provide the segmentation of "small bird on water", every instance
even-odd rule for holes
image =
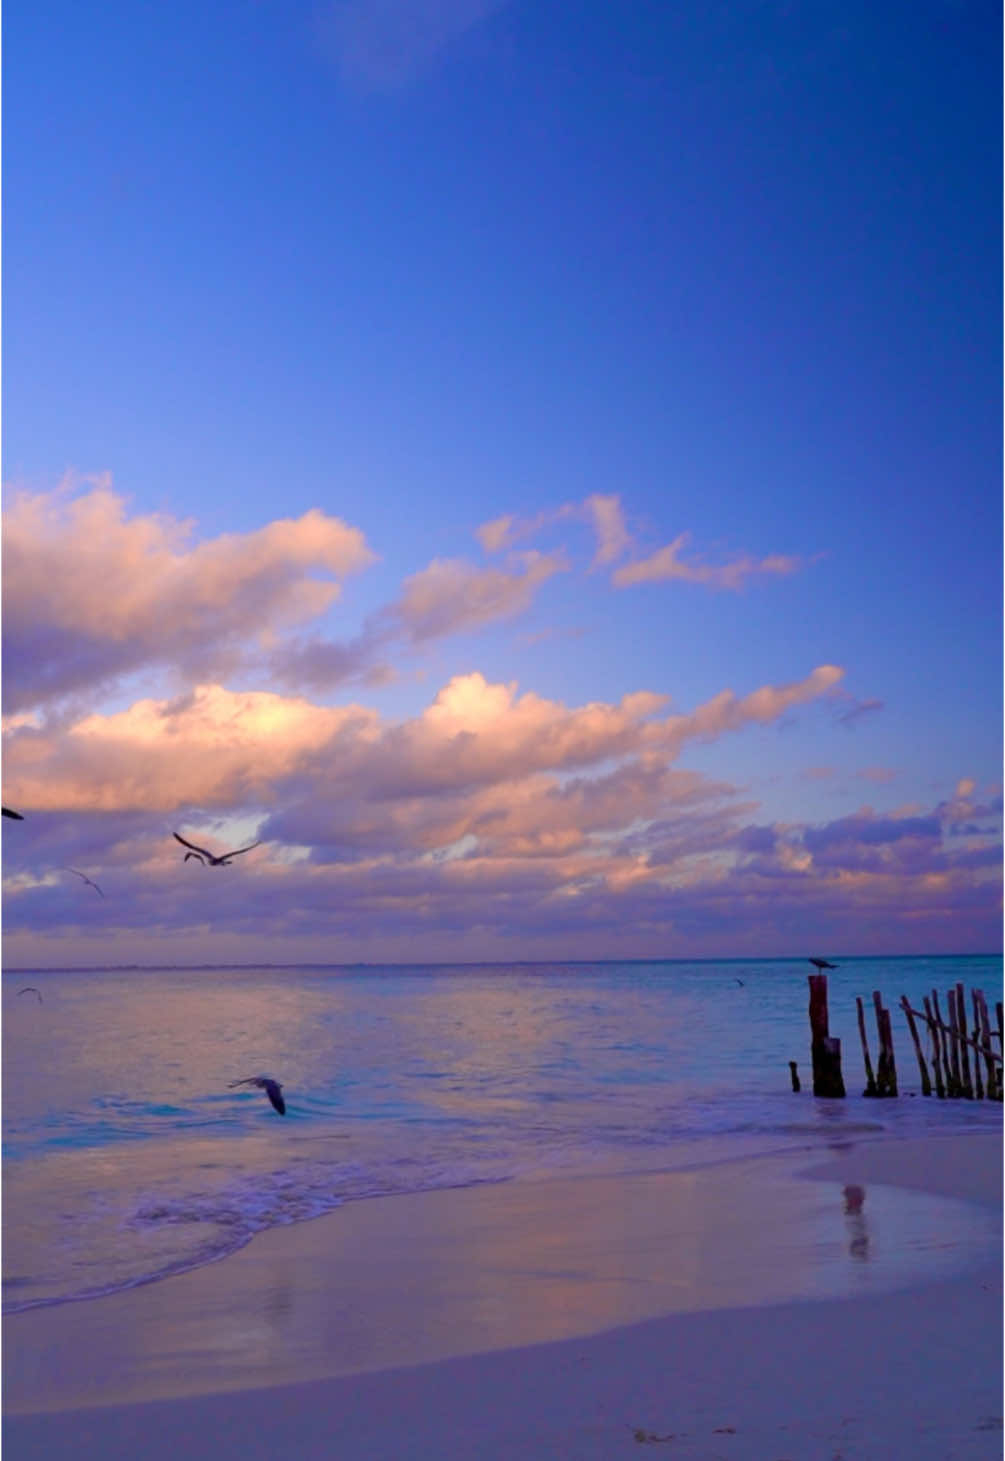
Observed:
[[[824,959],[809,956],[809,962],[820,970],[827,969],[835,969],[841,967]]]
[[[186,853],[183,861],[187,862],[190,857],[210,866],[230,866],[230,859],[251,850],[261,844],[259,840],[247,847],[215,856],[208,851],[188,841],[176,832],[172,834],[178,842],[191,850]]]
[[[264,1089],[272,1106],[280,1115],[284,1115],[286,1111],[285,1101],[282,1095],[282,1087],[280,1083],[269,1077],[262,1075],[240,1080],[229,1084],[231,1089],[244,1085],[249,1085]]]

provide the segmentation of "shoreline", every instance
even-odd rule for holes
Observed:
[[[965,1292],[971,1311],[962,1338],[947,1328],[972,1378],[1000,1351],[1001,1241],[1001,1139],[987,1132],[966,1132],[968,1139],[879,1137],[843,1143],[847,1150],[752,1158],[686,1171],[552,1178],[365,1200],[303,1223],[269,1230],[220,1262],[103,1298],[25,1311],[4,1318],[5,1432],[14,1456],[112,1455],[126,1417],[158,1416],[228,1427],[250,1406],[262,1426],[302,1404],[358,1408],[362,1394],[387,1388],[391,1430],[398,1389],[440,1385],[451,1367],[474,1366],[477,1373],[537,1372],[615,1343],[647,1352],[656,1333],[688,1354],[694,1334],[729,1346],[761,1322],[789,1333],[816,1327],[826,1350],[829,1330],[891,1322],[909,1350],[921,1310],[950,1314]],[[857,1212],[839,1199],[849,1185],[863,1190]],[[81,1427],[94,1437],[92,1452],[80,1439]]]
[[[597,1179],[625,1181],[635,1178],[697,1173],[749,1163],[788,1163],[794,1170],[803,1163],[825,1163],[827,1158],[819,1145],[795,1139],[794,1129],[787,1139],[765,1147],[734,1138],[732,1147],[719,1136],[701,1138],[685,1144],[690,1159],[675,1162],[673,1166],[643,1162],[627,1166],[611,1157],[590,1166],[552,1169],[446,1185],[348,1197],[335,1207],[287,1222],[278,1222],[249,1233],[218,1253],[180,1261],[178,1266],[106,1287],[54,1298],[42,1298],[18,1305],[16,1300],[0,1311],[2,1324],[20,1315],[109,1299],[193,1273],[231,1259],[272,1232],[328,1220],[349,1208],[364,1203],[420,1198],[484,1187],[494,1188],[548,1182],[572,1182]],[[962,1127],[955,1131],[942,1130],[926,1134],[894,1131],[874,1120],[843,1124],[824,1145],[838,1150],[854,1143],[856,1148],[895,1145],[915,1141],[958,1141],[991,1136],[987,1127]],[[904,1185],[917,1191],[934,1190],[908,1180]],[[942,1194],[953,1198],[953,1190]]]

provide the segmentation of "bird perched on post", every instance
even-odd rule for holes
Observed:
[[[821,970],[828,969],[835,969],[841,967],[824,959],[810,956],[809,961],[817,968]]]
[[[269,1077],[260,1075],[255,1077],[247,1078],[228,1084],[231,1089],[244,1085],[249,1085],[264,1089],[272,1106],[281,1115],[285,1115],[286,1109],[285,1101],[282,1095],[282,1087],[280,1083]]]

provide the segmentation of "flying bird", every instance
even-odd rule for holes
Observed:
[[[212,866],[225,866],[230,865],[230,859],[251,850],[261,844],[259,840],[247,847],[215,856],[205,849],[193,844],[176,832],[172,834],[178,842],[190,850],[182,860],[186,862],[193,856],[202,863]]]
[[[286,1111],[285,1101],[282,1095],[282,1084],[269,1077],[259,1076],[248,1078],[228,1084],[231,1089],[244,1085],[249,1085],[264,1089],[272,1106],[280,1115],[284,1115]]]
[[[24,816],[21,814],[3,805],[0,809],[2,816],[18,820],[24,820]]]
[[[97,884],[83,873],[78,870],[67,866],[64,870],[68,871],[82,878],[83,882],[92,887],[98,892],[100,896],[104,897],[103,892]]]
[[[40,1004],[44,1001],[39,990],[34,987],[28,986],[18,990],[18,996],[31,992],[35,993]]]
[[[841,967],[824,959],[817,958],[810,956],[809,961],[817,968],[821,970],[826,969],[834,969]]]

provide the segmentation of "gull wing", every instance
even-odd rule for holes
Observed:
[[[261,844],[260,840],[255,842],[247,847],[223,854],[224,858],[228,859],[235,856],[240,855],[253,849]]]
[[[210,853],[205,849],[188,841],[176,832],[172,834],[177,841],[186,847],[191,849],[196,852],[201,854],[208,858],[212,859],[214,855]]]
[[[93,888],[98,892],[100,896],[104,897],[103,892],[96,883],[80,871],[71,867],[67,867],[66,870],[82,878],[85,883]]]

